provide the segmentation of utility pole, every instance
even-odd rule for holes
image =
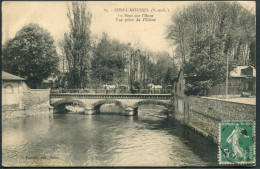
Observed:
[[[228,69],[228,63],[229,65],[228,60],[228,52],[226,55],[226,82],[225,95],[225,99],[227,99],[228,95],[228,74],[229,76]],[[224,49],[225,48],[225,44],[226,44],[224,40],[223,47],[223,54],[225,54]],[[224,39],[226,40],[226,32],[224,35]]]
[[[227,62],[226,65],[226,86],[225,95],[225,99],[227,99],[228,93],[228,74],[229,76],[228,69],[228,53],[226,59],[227,59],[226,62]]]

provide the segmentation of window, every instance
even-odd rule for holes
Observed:
[[[10,85],[6,85],[5,88],[5,93],[13,93],[13,87]]]

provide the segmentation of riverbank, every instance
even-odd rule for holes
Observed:
[[[13,104],[2,104],[2,119],[6,119],[22,117],[30,116],[34,115],[47,114],[53,113],[52,108],[50,105],[50,89],[28,89],[22,93],[20,93],[16,95],[17,99]],[[2,99],[3,98],[9,97],[6,95],[2,95]]]
[[[45,106],[41,105],[39,106],[37,106],[33,108],[27,109],[16,109],[2,110],[2,120],[9,119],[24,117],[30,116],[45,115],[51,114],[53,113],[53,109],[52,107],[47,105],[48,106],[44,105]]]
[[[219,135],[219,123],[222,121],[242,121],[247,120],[256,121],[256,105],[236,102],[232,102],[228,100],[220,99],[198,97],[190,96],[190,97],[187,96],[183,97],[177,97],[173,100],[175,108],[174,117],[180,122],[185,124],[194,130],[206,137],[214,140],[215,143],[218,143]]]

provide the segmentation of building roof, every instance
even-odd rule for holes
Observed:
[[[256,71],[254,67],[250,66],[239,66],[235,67],[233,71],[230,72],[230,76],[233,77],[256,77]],[[251,69],[251,72],[246,70]]]
[[[8,73],[4,71],[2,71],[2,80],[17,80],[21,81],[25,80],[25,79],[18,76],[16,76],[12,74]]]

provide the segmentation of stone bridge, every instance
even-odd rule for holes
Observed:
[[[134,115],[138,113],[138,107],[142,105],[146,105],[150,104],[159,105],[164,107],[169,111],[167,112],[172,112],[173,108],[173,104],[171,104],[171,98],[172,98],[171,94],[95,94],[73,93],[51,93],[51,95],[50,104],[56,109],[63,106],[67,104],[72,104],[74,103],[79,105],[85,109],[85,113],[87,114],[91,114],[99,112],[101,106],[105,104],[113,104],[120,107],[125,110],[125,114],[128,115]]]

